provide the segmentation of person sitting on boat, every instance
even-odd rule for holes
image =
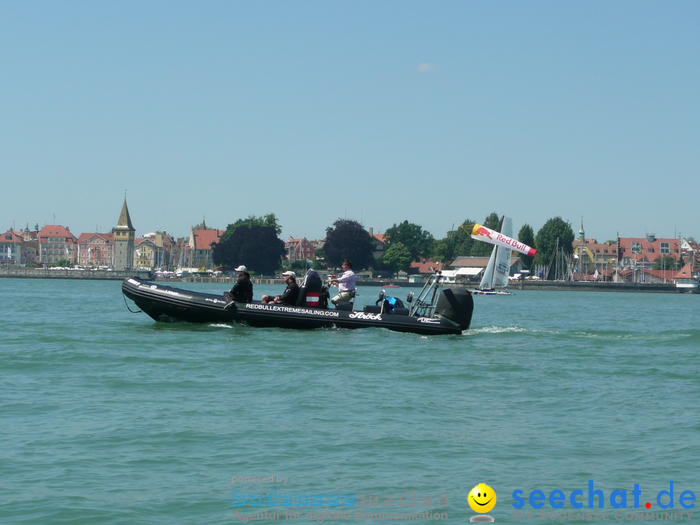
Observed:
[[[287,287],[281,295],[276,296],[262,295],[261,302],[265,304],[272,303],[290,305],[296,305],[299,292],[299,287],[296,281],[296,274],[292,271],[286,271],[281,274],[287,285]]]
[[[231,299],[237,302],[244,302],[248,303],[253,301],[253,286],[249,274],[245,265],[241,265],[234,269],[238,274],[237,282],[230,291]]]
[[[344,272],[338,279],[331,279],[331,284],[337,284],[340,292],[330,300],[336,305],[350,302],[355,296],[356,292],[356,277],[352,269],[352,262],[346,258],[342,263],[341,266]]]
[[[390,314],[396,308],[404,308],[404,303],[399,298],[392,296],[383,296],[378,299],[375,303],[378,307],[383,300],[382,311]]]

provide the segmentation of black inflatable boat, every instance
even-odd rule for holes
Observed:
[[[157,321],[218,322],[240,322],[253,326],[311,329],[325,327],[358,328],[381,327],[400,332],[409,332],[428,335],[449,334],[458,334],[469,327],[473,309],[472,296],[465,290],[460,291],[440,288],[440,273],[432,275],[415,300],[409,295],[409,307],[395,307],[381,297],[378,305],[365,306],[363,310],[341,309],[318,307],[322,284],[319,277],[309,272],[300,288],[299,298],[296,305],[264,304],[259,302],[241,303],[227,300],[226,296],[198,292],[166,286],[136,278],[124,279],[122,286],[123,294],[134,302],[145,313]]]

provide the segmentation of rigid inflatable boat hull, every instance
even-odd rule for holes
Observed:
[[[241,322],[251,326],[308,329],[337,327],[352,328],[381,327],[396,331],[428,335],[451,334],[459,334],[468,327],[473,305],[469,296],[469,318],[466,322],[458,323],[439,315],[434,317],[417,317],[406,315],[314,308],[273,304],[263,304],[258,302],[229,304],[221,295],[209,294],[180,289],[168,286],[163,286],[136,278],[123,280],[122,289],[124,295],[130,299],[145,313],[155,320],[162,322],[182,321],[191,322]]]

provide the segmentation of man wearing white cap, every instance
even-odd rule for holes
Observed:
[[[299,294],[299,287],[296,281],[296,274],[292,271],[286,271],[281,274],[287,285],[287,287],[282,294],[274,297],[266,295],[263,295],[261,301],[266,304],[271,303],[290,305],[295,305]]]
[[[251,302],[253,299],[253,286],[248,272],[246,266],[241,265],[234,269],[238,274],[237,282],[230,291],[232,299],[237,302]]]

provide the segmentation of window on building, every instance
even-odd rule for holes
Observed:
[[[641,243],[637,242],[632,242],[631,247],[632,252],[636,254],[640,254],[641,252]]]
[[[660,252],[663,254],[670,254],[670,243],[666,242],[661,242],[660,245]]]

